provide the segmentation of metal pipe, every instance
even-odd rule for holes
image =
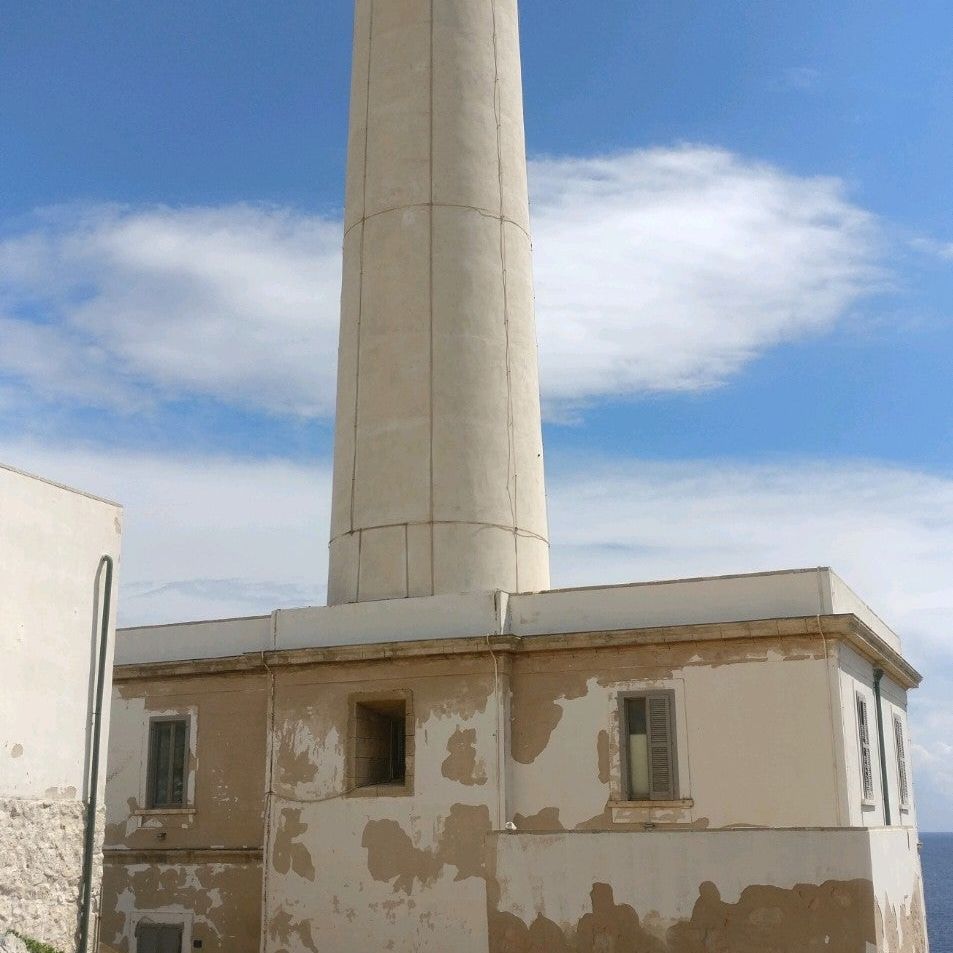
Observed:
[[[82,902],[78,953],[88,953],[89,928],[93,894],[92,873],[95,844],[100,758],[103,698],[105,684],[107,651],[114,563],[112,556],[102,555],[96,575],[105,567],[105,573],[98,662],[98,671],[93,714],[93,729],[88,806],[85,833],[82,878]]]
[[[882,708],[881,683],[884,673],[882,669],[876,668],[874,672],[874,680],[873,684],[876,704],[877,724],[879,746],[885,826],[891,826],[891,814],[886,756],[886,752]]]

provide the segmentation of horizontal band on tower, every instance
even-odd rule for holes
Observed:
[[[370,526],[358,527],[338,534],[330,539],[330,545],[341,539],[364,532],[414,526],[429,526],[458,525],[497,529],[525,538],[531,538],[549,544],[549,539],[531,531],[510,525],[479,521],[451,520],[421,520],[417,521],[404,521]]]
[[[344,237],[346,238],[351,231],[358,226],[374,218],[395,212],[413,209],[436,208],[445,208],[472,211],[486,218],[512,225],[522,232],[530,240],[530,234],[525,227],[513,219],[486,209],[470,205],[451,203],[429,202],[421,202],[395,206],[380,210],[364,216],[345,228]]]

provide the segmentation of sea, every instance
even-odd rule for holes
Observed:
[[[953,953],[953,833],[921,833],[920,837],[922,844],[921,861],[923,869],[926,909],[931,953]]]

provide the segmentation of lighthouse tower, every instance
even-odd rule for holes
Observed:
[[[377,2],[357,0],[351,96],[328,604],[502,589],[509,592],[539,591],[549,587],[549,545],[545,502],[517,10],[516,0],[479,3],[468,0]]]

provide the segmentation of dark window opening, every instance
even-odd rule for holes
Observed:
[[[406,743],[407,723],[406,704],[403,699],[362,701],[355,706],[354,761],[354,787],[366,787],[387,784],[403,784],[406,779]]]
[[[183,926],[174,924],[158,924],[141,922],[138,926],[136,932],[137,941],[136,948],[137,953],[182,953]]]
[[[180,808],[185,806],[188,757],[188,719],[156,719],[151,722],[149,739],[148,808]]]

